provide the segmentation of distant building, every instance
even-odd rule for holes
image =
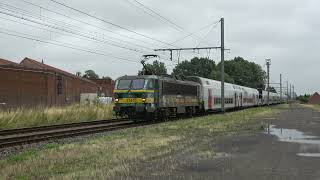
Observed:
[[[0,59],[0,108],[34,107],[37,106],[60,106],[75,103],[79,103],[80,101],[81,94],[98,94],[99,85],[90,80],[82,78],[57,68],[45,64],[29,58],[25,58],[20,64],[9,61],[8,60]]]
[[[99,90],[98,92],[99,96],[104,97],[113,97],[114,81],[110,78],[106,78],[108,79],[89,79],[99,85]]]
[[[317,92],[315,93],[309,98],[308,103],[311,104],[320,104],[320,94]]]

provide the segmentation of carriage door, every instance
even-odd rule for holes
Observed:
[[[235,93],[234,97],[235,107],[237,107],[237,94]]]
[[[241,92],[240,97],[240,107],[244,106],[243,105],[243,97]]]
[[[213,100],[212,95],[212,90],[210,89],[208,89],[208,109],[212,109],[212,98]]]

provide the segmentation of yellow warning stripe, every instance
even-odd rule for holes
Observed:
[[[152,98],[146,98],[144,102],[142,98],[121,98],[118,100],[119,101],[114,103],[125,104],[135,104],[150,103],[154,103],[154,99]]]
[[[154,93],[154,90],[114,90],[114,93],[130,93],[128,92],[137,93]]]

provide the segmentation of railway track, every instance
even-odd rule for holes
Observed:
[[[5,130],[0,131],[0,149],[22,145],[36,143],[49,140],[58,139],[77,136],[109,131],[139,126],[147,124],[146,122],[139,122],[137,123],[132,121],[126,120],[117,120],[107,120],[87,122],[66,124],[28,128],[17,129]]]
[[[5,148],[34,143],[56,139],[60,139],[64,138],[97,133],[122,129],[141,126],[158,123],[162,123],[160,121],[154,122],[149,122],[145,121],[137,122],[131,121],[127,119],[114,119],[110,120],[102,120],[87,122],[73,123],[56,125],[35,127],[29,128],[14,129],[4,130],[0,130],[0,150]],[[171,121],[182,119],[192,118],[189,116],[184,117],[176,117],[171,119]],[[192,117],[198,117],[202,115],[197,115]],[[212,113],[217,113],[216,111]]]

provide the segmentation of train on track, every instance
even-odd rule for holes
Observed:
[[[176,117],[180,115],[192,115],[215,111],[221,111],[221,82],[219,81],[194,76],[183,78],[173,76],[141,75],[136,76],[123,76],[117,79],[115,83],[114,96],[115,105],[113,110],[118,117],[123,117],[127,116],[131,119],[143,118],[148,119],[165,119],[171,117]],[[267,91],[255,89],[228,83],[225,83],[225,110],[238,109],[259,106],[267,105]],[[287,102],[284,95],[281,101],[280,94],[270,92],[269,97],[269,104],[277,104]]]

